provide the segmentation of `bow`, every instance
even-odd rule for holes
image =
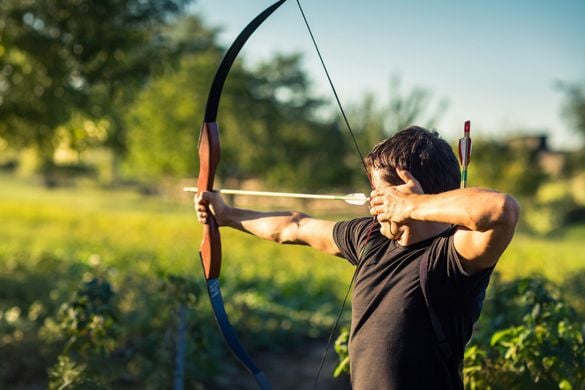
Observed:
[[[219,129],[216,121],[219,103],[224,84],[232,65],[240,51],[248,39],[261,24],[277,9],[287,0],[279,0],[264,10],[249,23],[237,37],[225,54],[217,70],[211,85],[205,108],[204,120],[201,129],[198,148],[199,154],[199,173],[197,185],[200,191],[211,191],[213,187],[215,174],[220,158],[220,146]],[[221,266],[221,241],[218,226],[211,213],[207,209],[209,218],[204,227],[202,240],[199,252],[212,308],[218,324],[224,338],[237,358],[254,377],[260,389],[271,389],[271,385],[265,375],[256,365],[246,352],[236,335],[226,313],[220,287],[219,279]]]

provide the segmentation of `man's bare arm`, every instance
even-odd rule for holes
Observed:
[[[204,224],[208,217],[205,204],[209,203],[211,211],[219,226],[228,226],[255,236],[281,244],[289,244],[306,245],[325,253],[339,256],[340,252],[333,239],[333,227],[336,222],[316,219],[302,213],[289,211],[285,212],[263,212],[234,208],[227,205],[218,193],[204,192],[196,196],[195,201],[199,221]]]
[[[464,268],[472,273],[495,265],[498,260],[511,241],[519,215],[519,206],[515,199],[509,195],[486,189],[478,188],[467,188],[434,195],[421,195],[413,199],[412,218],[417,220],[436,221],[460,226],[454,237],[454,246],[460,256]]]

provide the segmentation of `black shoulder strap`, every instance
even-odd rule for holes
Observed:
[[[452,350],[443,330],[443,328],[431,304],[428,291],[428,269],[429,257],[426,252],[420,260],[419,267],[419,280],[421,289],[434,332],[436,337],[441,354],[446,362],[452,357]]]

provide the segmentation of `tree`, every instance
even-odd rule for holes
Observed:
[[[585,139],[585,86],[583,85],[563,83],[558,83],[557,86],[561,91],[565,93],[565,101],[563,111],[572,127]]]
[[[342,161],[347,152],[348,139],[333,121],[317,119],[315,113],[325,102],[310,95],[310,84],[301,66],[301,56],[294,55],[278,55],[250,70],[238,62],[234,65],[223,91],[219,117],[222,146],[222,161],[219,167],[219,176],[225,180],[238,181],[250,178],[262,178],[268,185],[304,190],[321,189],[326,186],[349,186],[352,168],[359,170],[359,165],[350,168]],[[148,178],[164,176],[191,176],[196,173],[196,140],[210,83],[221,56],[216,49],[203,53],[183,56],[176,71],[171,69],[148,84],[129,111],[126,118],[130,134],[130,148],[128,167],[135,174]]]
[[[0,4],[0,136],[16,148],[32,146],[39,151],[45,170],[50,170],[53,165],[52,159],[56,141],[55,133],[58,127],[67,123],[75,112],[90,118],[108,118],[106,144],[117,153],[124,153],[126,146],[126,135],[120,120],[120,112],[132,96],[134,87],[139,86],[176,51],[165,38],[163,28],[181,12],[190,0],[3,0]]]
[[[390,99],[387,106],[384,111],[385,115],[384,123],[386,130],[386,137],[417,122],[422,121],[422,125],[428,128],[434,128],[439,119],[448,107],[448,102],[444,99],[439,101],[432,113],[427,114],[432,96],[431,92],[425,88],[415,87],[406,94],[402,92],[401,81],[398,76],[392,76],[390,83]]]
[[[565,93],[565,100],[563,109],[563,113],[566,117],[568,122],[573,128],[577,132],[581,135],[583,141],[585,141],[585,85],[559,83],[558,86],[561,91]],[[568,173],[574,173],[578,174],[583,172],[583,168],[585,165],[585,145],[580,150],[570,156],[567,162],[567,169]]]
[[[431,129],[435,127],[441,115],[445,112],[448,104],[446,100],[441,100],[434,106],[433,111],[429,114],[431,106],[432,94],[429,90],[418,86],[404,93],[400,77],[391,76],[389,87],[390,95],[388,101],[380,105],[373,94],[366,94],[362,101],[352,107],[350,117],[359,147],[365,153],[374,145],[402,129],[416,124]],[[360,165],[356,152],[353,150],[352,165]],[[354,179],[356,183],[363,177],[363,173]]]
[[[352,117],[357,125],[357,130],[360,134],[361,147],[368,148],[400,130],[415,124],[418,124],[427,128],[433,129],[447,108],[448,104],[446,100],[440,100],[435,106],[432,113],[427,113],[431,107],[432,93],[427,89],[420,87],[416,87],[407,92],[403,92],[401,79],[397,76],[392,76],[389,85],[390,96],[388,101],[381,106],[377,105],[375,97],[371,94],[366,95],[360,104],[356,105],[352,111]]]
[[[472,162],[469,167],[474,186],[493,188],[518,196],[526,198],[532,197],[537,190],[545,181],[547,177],[538,163],[538,151],[519,147],[514,147],[505,141],[491,140],[478,138],[474,140]]]

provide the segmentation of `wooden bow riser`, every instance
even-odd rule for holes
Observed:
[[[199,140],[199,158],[200,164],[197,185],[199,191],[209,191],[213,189],[215,173],[220,160],[220,146],[219,129],[217,123],[213,122],[203,122]],[[219,277],[221,268],[221,240],[218,225],[211,212],[208,205],[206,206],[208,215],[207,222],[204,226],[203,237],[200,247],[200,255],[204,270],[206,280],[214,279]]]

